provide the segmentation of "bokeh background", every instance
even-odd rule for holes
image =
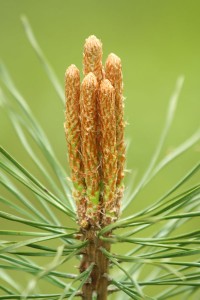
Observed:
[[[126,137],[130,142],[127,155],[127,168],[131,173],[127,177],[132,186],[138,182],[147,166],[155,148],[163,127],[169,99],[174,89],[177,78],[182,74],[186,77],[177,110],[176,116],[162,152],[161,157],[177,146],[195,132],[199,125],[200,101],[200,2],[196,0],[170,0],[166,1],[158,0],[113,0],[105,1],[87,0],[83,1],[79,0],[0,0],[0,57],[8,69],[16,85],[27,101],[37,119],[44,129],[61,164],[67,168],[66,146],[63,129],[64,115],[64,109],[27,39],[20,19],[22,15],[26,15],[44,53],[57,75],[59,80],[63,86],[65,69],[73,62],[82,70],[82,52],[84,41],[89,35],[94,34],[103,42],[104,61],[110,52],[116,53],[122,60],[124,76],[125,116],[128,124],[126,128]],[[197,144],[188,151],[162,172],[137,198],[131,206],[132,213],[154,200],[170,187],[190,169],[199,160],[200,150],[200,144]],[[3,109],[0,109],[0,142],[15,158],[40,178],[40,174],[24,151]],[[199,181],[195,176],[194,181]]]

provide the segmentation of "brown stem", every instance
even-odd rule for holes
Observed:
[[[94,262],[94,266],[89,279],[82,287],[82,299],[87,300],[91,300],[94,292],[97,296],[97,300],[106,300],[107,298],[108,276],[107,278],[108,270],[108,266],[109,262],[107,258],[102,252],[100,248],[102,247],[109,251],[110,251],[110,244],[99,239],[97,233],[94,229],[90,229],[83,233],[83,239],[88,241],[88,243],[83,254],[83,255],[80,267],[80,271],[81,273],[87,269]]]

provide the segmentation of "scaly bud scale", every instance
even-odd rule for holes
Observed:
[[[80,115],[80,107],[79,103],[80,93],[80,75],[79,71],[75,65],[71,65],[67,70],[65,74],[65,86],[66,108],[66,119],[64,125],[67,143],[68,148],[68,152],[69,162],[71,170],[71,176],[74,187],[73,195],[76,202],[77,203],[79,220],[80,224],[84,220],[85,216],[86,205],[84,195],[85,184],[84,183],[84,179],[82,175],[83,171],[83,166],[80,153],[81,151],[81,144],[80,133],[81,131],[79,113]]]
[[[92,35],[88,37],[85,42],[83,56],[83,69],[84,75],[86,75],[91,72],[96,76],[98,82],[100,82],[101,81],[103,77],[102,64],[102,44],[100,40],[98,39],[93,35]]]
[[[99,163],[98,159],[97,140],[97,108],[96,110],[97,104],[96,102],[97,98],[97,89],[98,85],[96,77],[93,73],[89,73],[85,77],[83,81],[81,86],[80,109],[81,131],[81,137],[82,145],[81,149],[82,153],[82,157],[84,168],[84,174],[86,185],[87,190],[86,191],[88,201],[87,202],[87,217],[92,220],[97,218],[96,214],[99,202],[99,175],[98,171]]]
[[[124,106],[123,89],[122,72],[121,61],[119,57],[112,53],[108,57],[106,62],[105,71],[105,76],[109,79],[115,90],[115,104],[116,126],[116,144],[118,156],[118,160],[117,164],[118,168],[117,182],[116,199],[116,214],[118,217],[119,213],[121,204],[121,200],[123,196],[124,187],[123,182],[124,175],[125,155],[124,129],[125,125],[124,120]]]
[[[99,108],[100,130],[101,134],[100,137],[100,141],[102,158],[102,169],[103,191],[103,224],[107,224],[113,222],[115,219],[114,214],[115,216],[115,194],[116,190],[117,170],[117,162],[116,139],[116,129],[115,106],[114,89],[109,80],[106,79],[101,82],[99,94]]]

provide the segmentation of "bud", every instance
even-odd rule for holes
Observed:
[[[81,85],[80,106],[81,133],[81,139],[82,143],[81,148],[82,154],[82,158],[84,169],[84,176],[86,185],[87,207],[87,215],[88,219],[95,221],[97,218],[98,209],[99,201],[99,184],[100,184],[98,167],[99,168],[98,152],[97,143],[97,91],[98,85],[96,77],[91,71],[88,75],[86,75]]]
[[[92,35],[88,37],[85,42],[83,56],[83,71],[84,75],[86,75],[90,72],[92,72],[96,77],[98,82],[100,82],[101,81],[103,77],[102,62],[102,44],[100,40],[95,37],[97,36]]]
[[[113,222],[115,219],[116,210],[115,205],[116,181],[117,179],[117,162],[116,139],[116,125],[115,108],[115,104],[114,89],[109,80],[105,79],[101,83],[99,93],[99,109],[100,131],[100,137],[101,161],[101,167],[103,187],[103,223],[106,224]]]
[[[74,65],[72,65],[66,70],[65,77],[65,92],[66,102],[65,121],[64,125],[67,144],[68,150],[68,154],[69,162],[71,170],[71,177],[74,187],[73,195],[77,205],[78,209],[78,216],[80,221],[85,218],[86,202],[83,195],[84,195],[85,186],[83,176],[83,167],[81,159],[81,142],[80,135],[81,131],[80,124],[80,107],[79,103],[80,93],[80,76],[78,68]]]
[[[124,170],[125,162],[125,152],[124,129],[125,125],[124,120],[124,106],[123,89],[122,72],[121,61],[119,57],[112,53],[108,56],[106,63],[105,70],[105,74],[106,78],[110,81],[114,88],[115,92],[115,104],[116,126],[116,143],[118,160],[117,165],[118,172],[117,179],[117,190],[116,205],[119,211],[121,200],[123,196],[124,185],[123,187]]]

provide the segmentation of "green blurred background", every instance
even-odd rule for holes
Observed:
[[[137,173],[138,180],[145,169],[154,150],[163,126],[169,98],[174,88],[178,76],[185,75],[185,81],[177,111],[176,117],[166,143],[163,155],[182,142],[194,132],[199,125],[200,97],[200,4],[198,0],[179,1],[175,0],[167,1],[150,0],[132,1],[94,1],[45,0],[41,1],[33,0],[0,0],[0,57],[9,70],[14,82],[25,98],[50,139],[62,165],[66,165],[66,147],[63,130],[64,110],[53,88],[41,66],[25,35],[20,19],[21,15],[26,15],[43,50],[62,84],[66,67],[73,63],[82,69],[82,51],[85,38],[93,33],[103,41],[104,61],[109,53],[113,52],[120,56],[123,64],[126,119],[129,124],[126,129],[126,137],[132,141],[128,151],[127,167]],[[199,158],[199,147],[196,146],[182,157],[163,175],[162,184],[155,183],[152,193],[159,191],[163,185],[169,186],[190,166]],[[4,113],[1,109],[1,142],[12,154],[26,165],[26,158],[10,124]]]
[[[163,127],[169,98],[174,89],[177,78],[181,75],[185,75],[185,81],[177,110],[176,117],[166,141],[162,156],[178,145],[191,135],[199,127],[200,103],[200,1],[196,0],[132,0],[126,1],[112,0],[108,1],[84,0],[0,0],[0,57],[8,69],[16,85],[27,101],[36,117],[44,129],[62,165],[67,167],[66,146],[63,129],[64,109],[27,39],[20,19],[21,15],[26,15],[41,46],[47,58],[63,85],[65,68],[74,63],[82,70],[82,52],[84,41],[89,35],[94,34],[103,41],[104,62],[110,52],[116,53],[122,60],[124,76],[125,114],[128,125],[126,129],[126,137],[131,141],[127,156],[127,168],[131,170],[133,180],[137,183],[148,164],[160,135]],[[181,177],[199,160],[200,147],[198,143],[175,162],[164,170],[161,175],[152,182],[132,205],[132,211],[137,210],[155,199]],[[4,111],[0,109],[0,142],[19,161],[40,178],[39,172],[25,153]],[[198,181],[197,176],[193,181]]]

